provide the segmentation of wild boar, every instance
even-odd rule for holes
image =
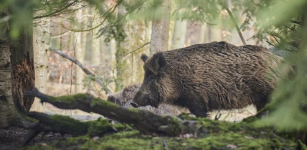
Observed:
[[[128,108],[133,107],[129,104],[131,103],[133,98],[139,89],[141,85],[142,84],[134,84],[136,85],[131,85],[124,88],[123,90],[113,94],[108,95],[108,96],[107,100],[123,107]],[[189,113],[188,109],[184,108],[181,108],[177,106],[166,104],[161,104],[159,108],[151,107],[152,106],[139,107],[139,109],[147,110],[152,112],[158,115],[167,115],[176,116],[182,113]]]
[[[263,47],[250,45],[242,46],[238,47],[225,42],[213,42],[206,44],[198,44],[183,48],[167,51],[159,52],[148,58],[146,55],[141,56],[144,63],[143,67],[145,72],[143,83],[133,99],[132,106],[135,107],[150,105],[157,108],[162,103],[171,104],[187,108],[195,115],[199,117],[206,117],[208,112],[215,110],[226,110],[242,108],[252,104],[256,106],[257,110],[261,109],[266,105],[280,75],[276,69],[282,58],[273,54]]]

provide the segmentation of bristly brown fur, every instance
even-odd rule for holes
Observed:
[[[213,42],[213,43],[193,45],[185,48],[162,52],[157,53],[147,59],[144,64],[145,76],[143,83],[139,91],[134,98],[134,102],[141,106],[150,105],[157,106],[161,103],[165,103],[174,104],[179,106],[188,108],[193,113],[198,116],[205,117],[208,111],[226,109],[236,109],[245,107],[253,103],[258,110],[264,107],[269,100],[269,96],[273,90],[280,75],[276,69],[282,58],[274,55],[265,48],[258,46],[247,45],[238,47],[225,42]]]

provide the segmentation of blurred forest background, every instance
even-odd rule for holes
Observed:
[[[294,67],[296,72],[281,80],[273,94],[270,109],[274,110],[265,121],[276,126],[295,129],[301,127],[306,127],[307,117],[306,113],[307,69],[306,65],[307,57],[306,49],[307,32],[307,4],[305,0],[287,0],[283,1],[277,0],[220,0],[216,1],[204,0],[187,1],[183,0],[100,0],[56,0],[52,1],[46,0],[4,0],[0,5],[0,10],[5,11],[9,6],[11,14],[1,15],[0,24],[0,32],[3,37],[2,29],[5,29],[5,24],[8,20],[10,24],[9,36],[11,40],[18,38],[24,26],[33,25],[33,43],[35,64],[35,86],[42,92],[53,96],[66,95],[83,92],[87,92],[105,99],[107,95],[106,91],[117,92],[127,85],[141,83],[143,78],[142,62],[140,58],[142,53],[149,55],[155,52],[174,49],[200,43],[206,43],[214,41],[226,41],[235,45],[240,45],[244,43],[238,35],[240,30],[247,44],[260,45],[268,48],[274,47],[270,50],[282,49],[284,53],[292,54],[286,57],[286,62]],[[73,63],[50,51],[51,47],[76,58],[94,73],[103,81],[103,88],[95,84],[92,76],[86,76],[82,70]],[[42,106],[36,99],[31,110],[52,113],[56,112],[62,114],[71,115],[83,113],[75,110],[67,111],[59,110],[46,104]],[[161,46],[153,50],[153,43],[160,40],[166,42],[166,47]],[[158,39],[152,35],[160,30],[167,39]],[[164,26],[167,30],[156,29],[163,20],[167,22]]]
[[[123,18],[122,30],[124,38],[118,39],[109,34],[104,34],[101,32],[110,26],[110,22],[103,20],[107,19],[100,15],[99,11],[85,3],[74,6],[75,10],[68,11],[55,16],[34,20],[34,42],[36,77],[36,86],[42,91],[54,96],[67,95],[84,92],[88,92],[106,99],[106,93],[97,85],[93,81],[91,77],[85,75],[83,71],[70,61],[55,53],[46,51],[50,47],[61,51],[76,58],[87,68],[96,74],[113,93],[128,85],[141,83],[143,79],[143,63],[140,58],[141,54],[145,54],[149,55],[152,27],[151,21],[144,19],[135,19],[127,17]],[[208,23],[203,20],[183,19],[178,19],[175,15],[175,3],[170,3],[170,13],[169,32],[163,34],[168,34],[168,50],[189,46],[194,44],[207,43],[215,41],[226,41],[235,45],[242,45],[242,42],[237,32],[233,27],[233,23],[228,20],[229,16],[226,10],[219,11],[217,15],[219,19],[215,20],[211,23]],[[257,28],[251,26],[245,28],[242,33],[247,43],[252,45],[256,44],[268,47],[268,42],[258,40],[252,37],[258,32]],[[46,104],[42,107],[40,103],[36,101],[31,110],[53,113],[76,114],[80,114],[79,111],[63,111]],[[109,0],[101,4],[101,9],[109,9],[115,7],[119,1]],[[239,24],[243,24],[248,16],[244,15],[242,16],[236,16]],[[123,6],[114,9],[113,15],[118,17]]]

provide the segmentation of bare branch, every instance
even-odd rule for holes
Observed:
[[[60,25],[65,29],[73,32],[84,32],[91,31],[99,27],[104,24],[104,23],[107,19],[107,17],[115,11],[119,4],[116,5],[112,8],[110,9],[105,13],[103,21],[97,25],[91,28],[87,29],[78,29],[68,28],[63,25],[64,24]]]
[[[62,11],[75,4],[76,4],[77,0],[76,0],[72,2],[62,8],[51,13],[39,16],[32,17],[34,18],[32,19],[37,19],[41,18],[48,17],[55,15],[56,15]]]
[[[122,57],[124,57],[139,50],[149,44],[151,43],[149,42],[146,43],[136,49],[131,51],[127,53]]]
[[[94,77],[97,84],[99,84],[107,94],[108,94],[112,93],[110,89],[105,85],[103,83],[100,79],[95,78],[95,74],[94,74],[80,63],[78,60],[73,57],[66,54],[58,50],[51,48],[50,49],[50,50],[69,60],[79,66],[86,74]]]
[[[237,31],[244,46],[245,44],[246,46],[246,43],[243,36],[242,32],[241,32],[237,22],[236,21],[233,14],[229,8],[228,8],[227,4],[223,3],[220,1],[219,1],[222,6],[228,13]]]

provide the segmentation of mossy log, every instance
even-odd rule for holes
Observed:
[[[30,126],[30,130],[24,138],[23,145],[27,144],[29,142],[36,136],[40,133],[43,132],[55,132],[63,134],[69,134],[73,136],[87,135],[91,137],[98,136],[102,136],[105,134],[121,131],[127,128],[128,127],[122,124],[113,124],[109,122],[110,121],[105,119],[99,118],[99,119],[95,121],[91,121],[83,122],[74,119],[67,116],[55,115],[48,115],[43,113],[35,112],[29,112],[28,115],[29,116],[38,120],[40,122],[36,124],[31,127]]]
[[[176,117],[166,116],[159,116],[152,113],[148,111],[143,110],[139,110],[132,108],[126,109],[114,104],[110,102],[105,101],[99,98],[95,98],[89,95],[85,94],[79,94],[67,96],[54,97],[50,96],[44,94],[39,92],[35,87],[32,91],[25,92],[24,96],[34,96],[41,99],[41,102],[47,102],[59,108],[64,109],[79,109],[86,112],[92,112],[100,114],[106,117],[129,125],[145,134],[155,135],[160,136],[178,136],[182,134],[189,133],[194,133],[198,122],[189,120],[187,121]],[[39,118],[36,119],[40,120]]]

